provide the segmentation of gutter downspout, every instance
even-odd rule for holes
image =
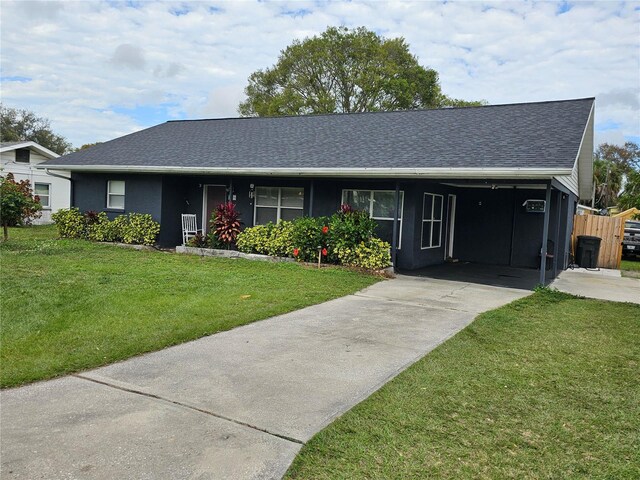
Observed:
[[[71,176],[67,177],[59,174],[53,173],[47,168],[44,169],[44,170],[46,174],[50,176],[67,180],[70,182],[70,206],[74,207],[75,205],[74,199],[75,195],[74,186],[74,182]]]

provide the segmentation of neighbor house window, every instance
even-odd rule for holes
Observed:
[[[292,187],[256,187],[255,194],[255,203],[254,224],[265,224],[269,222],[277,223],[280,220],[291,220],[303,216],[304,200],[304,189]]]
[[[25,148],[26,149],[17,149],[15,152],[15,161],[18,163],[29,163],[30,161],[30,150]]]
[[[421,237],[421,248],[424,249],[440,247],[441,245],[442,222],[443,214],[443,196],[438,194],[424,193],[423,200],[422,230]]]
[[[350,189],[342,191],[342,204],[347,204],[358,210],[363,210],[369,213],[370,217],[376,221],[378,225],[376,233],[382,240],[392,243],[393,233],[393,224],[395,208],[396,204],[395,199],[395,190],[362,190]],[[402,235],[402,227],[404,196],[404,192],[400,190],[400,208],[398,218],[399,222],[398,235],[398,249],[401,245]]]
[[[50,208],[50,184],[38,183],[34,183],[34,194],[38,196],[40,200],[40,203],[43,208]]]
[[[107,208],[115,209],[124,210],[125,204],[125,181],[108,181],[107,190]]]

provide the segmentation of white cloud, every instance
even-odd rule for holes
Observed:
[[[321,33],[328,25],[365,26],[388,37],[403,36],[422,64],[437,69],[444,92],[457,98],[484,99],[493,104],[597,96],[597,142],[640,135],[640,11],[637,2],[575,2],[568,11],[559,15],[556,2],[317,2],[309,1],[267,2],[229,1],[203,2],[8,2],[2,2],[1,36],[2,100],[7,105],[30,109],[50,119],[55,130],[69,138],[75,145],[105,140],[173,118],[234,117],[250,72],[273,65],[278,55],[293,39]]]
[[[129,44],[122,44],[117,46],[113,55],[109,61],[116,66],[121,66],[139,70],[144,69],[146,62],[143,51],[140,47]]]

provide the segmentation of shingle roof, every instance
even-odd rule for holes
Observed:
[[[571,100],[462,108],[366,113],[257,118],[170,121],[48,162],[57,165],[230,168],[279,168],[288,169],[325,168],[329,169],[354,168],[573,168],[594,100],[594,98]]]

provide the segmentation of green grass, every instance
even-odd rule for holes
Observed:
[[[0,245],[1,276],[0,329],[0,383],[2,387],[14,386],[106,364],[142,353],[159,349],[348,294],[375,283],[380,278],[338,268],[315,269],[296,264],[279,264],[233,259],[206,258],[155,251],[139,251],[78,240],[57,240],[54,227],[11,229],[8,243]]]
[[[301,451],[287,474],[288,479],[406,479],[429,478],[477,479],[513,478],[520,479],[556,478],[561,479],[640,479],[640,306],[578,298],[557,292],[541,291],[507,306],[481,315],[472,324],[315,436]]]
[[[621,264],[620,268],[622,275],[635,278],[640,278],[640,257],[637,257],[633,260],[624,260],[626,259],[621,260]]]

